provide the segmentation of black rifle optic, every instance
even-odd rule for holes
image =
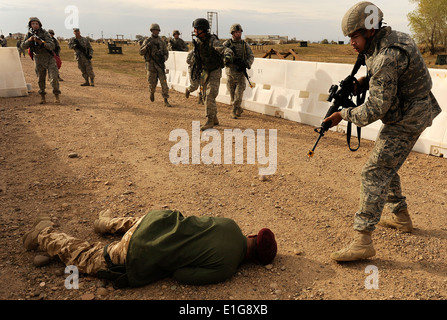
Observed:
[[[329,96],[327,101],[332,103],[324,119],[325,119],[344,108],[354,108],[362,104],[365,99],[366,91],[357,94],[357,103],[352,102],[355,84],[359,89],[359,81],[354,77],[362,65],[365,65],[365,58],[363,54],[359,54],[351,74],[341,81],[339,85],[332,85],[329,90]],[[327,122],[322,122],[320,127],[313,130],[319,134],[319,135],[312,149],[307,153],[308,157],[313,157],[315,149],[319,141],[330,128],[333,122],[329,121]],[[348,122],[347,131],[347,140],[348,146],[351,151],[357,151],[360,146],[361,132],[361,128],[357,127],[358,146],[355,149],[351,148],[350,142],[351,134],[351,127],[352,123]]]

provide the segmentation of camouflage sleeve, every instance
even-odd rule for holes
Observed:
[[[74,49],[74,38],[70,38],[68,42],[68,45],[69,49]]]
[[[89,51],[90,56],[93,56],[93,53],[94,51],[90,42],[86,37],[86,45]]]
[[[43,39],[45,42],[44,47],[48,50],[52,51],[55,50],[55,44],[53,40],[47,31],[46,33],[45,31],[44,35],[44,39]]]
[[[369,97],[365,103],[356,108],[346,108],[341,111],[341,115],[344,120],[351,122],[360,127],[365,126],[383,118],[390,108],[398,108],[398,100],[397,95],[399,70],[402,65],[398,63],[402,58],[400,52],[397,48],[389,48],[384,50],[375,58],[370,68]]]
[[[246,61],[249,67],[251,67],[254,61],[254,55],[252,50],[249,44],[247,42],[246,45],[246,57],[247,57]]]
[[[162,40],[163,46],[163,55],[165,59],[165,61],[167,61],[169,57],[169,51],[167,47],[167,44],[163,41]]]
[[[148,47],[149,39],[145,39],[139,51],[140,55],[144,56],[147,52],[148,51]]]
[[[224,46],[216,37],[211,37],[213,38],[209,41],[212,41],[212,47],[220,54],[224,56],[226,55],[230,55],[232,58],[234,55],[234,54],[232,50]]]

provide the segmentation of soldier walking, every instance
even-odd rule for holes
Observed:
[[[233,58],[233,53],[230,49],[225,47],[221,44],[216,36],[209,33],[210,26],[208,20],[203,18],[198,18],[193,23],[194,32],[197,38],[197,41],[194,40],[194,54],[195,54],[193,78],[200,78],[200,83],[203,88],[207,122],[200,128],[203,131],[219,124],[217,117],[217,112],[216,97],[218,96],[222,72],[225,62],[230,62]],[[193,87],[189,86],[184,94],[188,97]]]
[[[204,105],[204,101],[203,103],[202,87],[200,85],[200,77],[194,77],[193,74],[193,68],[195,63],[194,54],[194,50],[192,50],[188,53],[186,63],[187,61],[190,81],[190,85],[188,89],[186,90],[185,94],[186,98],[189,98],[191,92],[193,92],[198,89],[199,89],[198,98],[198,104]]]
[[[94,86],[94,81],[95,75],[93,69],[92,63],[93,49],[90,43],[89,39],[81,36],[79,28],[74,28],[73,31],[75,37],[69,39],[68,46],[69,48],[74,50],[75,58],[78,63],[78,68],[82,71],[82,76],[86,81],[80,86]]]
[[[408,34],[392,30],[391,27],[382,27],[383,13],[379,8],[370,2],[360,2],[348,10],[342,21],[342,29],[345,36],[349,36],[351,45],[359,54],[365,54],[368,77],[359,79],[360,86],[365,89],[369,88],[369,97],[365,103],[355,108],[347,108],[335,113],[323,121],[332,121],[332,126],[336,126],[343,119],[362,127],[381,119],[383,124],[376,140],[372,152],[361,173],[361,183],[360,206],[354,217],[354,228],[356,234],[352,243],[345,248],[330,255],[334,261],[352,261],[373,257],[376,252],[373,245],[371,236],[377,224],[397,229],[403,232],[412,232],[413,226],[407,207],[406,197],[402,193],[401,183],[398,171],[404,163],[422,132],[431,125],[433,120],[442,110],[431,91],[432,80],[423,58],[417,46]],[[369,13],[373,6],[377,14],[376,25],[371,26]],[[385,204],[389,206],[392,214],[389,218],[381,216]]]
[[[184,40],[180,38],[180,34],[179,30],[174,30],[173,33],[173,39],[170,39],[169,42],[168,49],[172,51],[182,51],[186,52],[188,51],[188,47]]]
[[[240,117],[243,111],[241,105],[244,92],[246,88],[246,69],[250,69],[254,61],[254,55],[249,45],[245,41],[241,39],[243,30],[240,24],[233,24],[230,29],[230,33],[233,38],[224,42],[224,46],[231,49],[235,55],[232,62],[227,64],[225,69],[227,76],[227,88],[230,94],[232,109],[231,117],[234,119]]]
[[[19,54],[19,57],[21,57],[22,53],[24,58],[25,56],[25,52],[22,48],[22,44],[23,42],[22,37],[19,37],[16,44],[17,50]]]
[[[61,61],[60,56],[61,48],[57,39],[56,39],[54,30],[50,29],[48,31],[52,39],[55,44],[55,50],[53,51],[55,55],[56,63],[57,61],[58,71],[58,79],[59,81],[63,81],[63,80],[60,76],[60,72],[59,72],[61,65]]]
[[[58,70],[56,62],[54,58],[53,51],[55,49],[55,45],[50,35],[46,30],[42,28],[42,24],[37,17],[30,17],[28,24],[29,31],[21,46],[24,51],[30,48],[32,53],[35,66],[35,71],[38,78],[39,92],[41,99],[40,103],[42,104],[46,103],[45,94],[46,96],[46,74],[48,73],[50,83],[53,89],[53,93],[55,96],[55,103],[60,103],[59,95],[62,93],[59,89]]]
[[[165,68],[165,61],[167,61],[169,54],[166,43],[159,36],[160,26],[155,23],[150,25],[151,36],[143,42],[139,52],[145,58],[148,79],[151,103],[155,101],[155,93],[158,81],[159,80],[161,85],[164,102],[167,107],[171,107],[168,101],[169,95],[169,91],[167,83]]]

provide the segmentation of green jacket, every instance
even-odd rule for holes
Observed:
[[[223,281],[232,276],[243,261],[245,257],[247,246],[247,240],[236,223],[232,219],[216,217],[185,217],[178,211],[165,210],[163,211],[152,211],[147,214],[136,229],[130,241],[126,259],[126,272],[130,286],[142,286],[166,277],[171,276],[179,282],[196,285],[214,283]]]

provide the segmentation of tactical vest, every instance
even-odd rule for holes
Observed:
[[[234,58],[239,58],[245,61],[247,57],[246,50],[246,43],[244,40],[238,41],[234,41],[233,39],[229,39],[225,44],[225,46],[232,50],[234,52],[235,56]]]
[[[426,65],[420,52],[417,46],[408,34],[396,31],[392,31],[389,27],[384,30],[385,34],[379,42],[377,47],[373,55],[367,59],[366,63],[368,68],[373,62],[376,56],[389,48],[397,48],[407,56],[408,60],[408,64],[404,72],[399,76],[398,83],[398,97],[400,101],[409,101],[428,96],[432,87],[432,80]]]
[[[216,51],[212,45],[213,41],[215,40],[215,36],[207,34],[203,39],[198,38],[199,50],[200,55],[202,62],[202,68],[211,71],[224,67],[223,60],[220,54]]]

